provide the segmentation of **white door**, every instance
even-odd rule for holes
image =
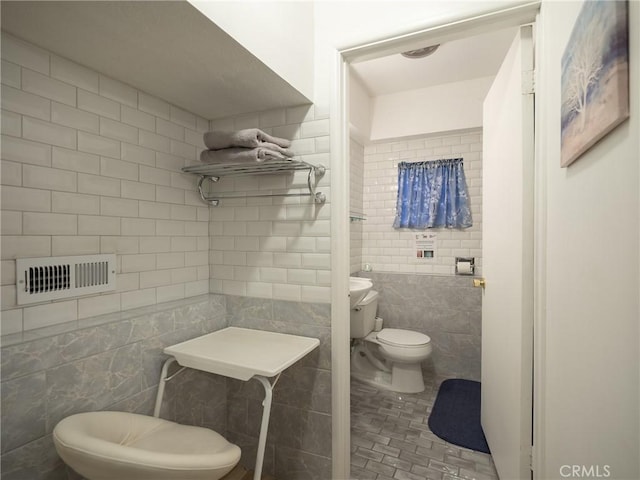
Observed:
[[[534,109],[532,88],[533,64],[533,47],[532,26],[523,26],[519,31],[484,102],[483,123],[483,273],[485,280],[482,311],[482,425],[500,478],[504,480],[531,479],[530,456],[532,428],[533,310],[533,179],[534,145]]]

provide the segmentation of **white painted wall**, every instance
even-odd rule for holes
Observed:
[[[372,113],[371,106],[372,99],[366,89],[358,78],[352,74],[349,80],[349,112],[350,134],[352,138],[356,140],[362,145],[369,143],[371,132],[371,117]]]
[[[631,118],[612,132],[568,168],[560,168],[560,59],[581,6],[579,2],[544,2],[542,10],[542,34],[538,41],[542,61],[538,100],[541,104],[542,159],[545,163],[547,199],[546,270],[546,321],[544,327],[545,382],[541,411],[544,467],[535,475],[539,478],[561,478],[561,465],[599,466],[601,475],[605,465],[609,465],[610,479],[640,478],[639,452],[640,446],[639,409],[639,294],[639,177],[640,85],[640,2],[629,2],[630,14]]]
[[[313,2],[255,1],[213,1],[190,0],[191,4],[226,32],[307,98],[312,100],[314,91],[313,78],[314,64],[313,49],[314,29]]]
[[[426,1],[422,0],[410,1],[394,1],[390,0],[372,1],[342,0],[338,2],[314,2],[315,40],[315,95],[314,100],[316,109],[328,109],[330,101],[331,91],[335,68],[335,50],[367,44],[378,40],[461,19],[470,17],[527,2],[509,0],[505,1]]]
[[[336,47],[343,48],[359,45],[417,30],[427,25],[439,25],[455,19],[464,18],[528,2],[510,0],[496,1],[458,1],[454,2],[417,0],[411,1],[401,1],[387,0],[373,1],[343,0],[338,2],[316,2],[316,26],[321,25],[321,29],[318,33],[331,40]]]
[[[378,96],[372,99],[371,140],[376,141],[393,138],[482,127],[482,107],[483,101],[493,81],[493,77],[482,77],[470,80]]]

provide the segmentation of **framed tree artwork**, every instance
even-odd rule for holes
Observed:
[[[561,69],[561,167],[567,167],[597,142],[629,116],[629,67],[628,44],[628,1],[594,0],[586,0],[581,8],[562,58]]]

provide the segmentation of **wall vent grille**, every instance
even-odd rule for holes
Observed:
[[[101,255],[54,257],[17,259],[16,264],[17,272],[17,301],[19,305],[43,302],[63,298],[67,298],[116,290],[115,254],[103,254]]]

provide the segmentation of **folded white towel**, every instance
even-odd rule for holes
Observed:
[[[272,143],[265,142],[260,145],[260,148],[263,148],[275,151],[284,155],[287,157],[294,157],[294,155],[293,151],[287,148],[284,148],[276,144]]]
[[[201,162],[206,163],[229,164],[262,162],[272,160],[284,160],[289,158],[277,151],[262,147],[254,148],[246,148],[236,147],[217,150],[205,150],[201,152],[200,157]]]
[[[216,131],[206,132],[203,137],[205,145],[212,150],[224,149],[231,147],[244,147],[251,148],[263,146],[265,143],[270,144],[274,144],[279,147],[286,148],[290,147],[291,143],[289,140],[271,136],[256,128],[250,128],[233,132],[225,131]]]

